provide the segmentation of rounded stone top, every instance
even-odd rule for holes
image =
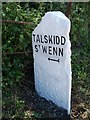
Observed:
[[[62,12],[58,11],[50,11],[45,14],[46,15],[52,15],[58,17],[63,16],[61,17],[65,17],[65,16]]]
[[[44,14],[46,15],[43,16],[41,21],[35,29],[34,32],[38,32],[38,30],[42,32],[42,34],[44,30],[49,33],[53,33],[53,35],[56,31],[56,33],[60,33],[60,31],[65,32],[66,31],[70,32],[70,21],[62,12],[58,11],[50,11]]]

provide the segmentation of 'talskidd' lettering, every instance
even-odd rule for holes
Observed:
[[[43,53],[51,55],[60,56],[64,57],[63,56],[64,53],[62,52],[64,52],[63,47],[54,47],[50,46],[51,45],[54,44],[55,45],[56,44],[58,46],[62,45],[63,46],[65,44],[66,40],[67,39],[63,36],[59,36],[47,35],[42,36],[44,35],[37,35],[33,34],[33,39],[36,44],[35,45],[35,51],[38,52],[39,52],[40,49],[42,52]],[[49,46],[47,46],[48,43],[49,45]],[[37,44],[38,42],[38,46]]]

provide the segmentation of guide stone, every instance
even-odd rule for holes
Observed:
[[[70,21],[62,12],[56,11],[57,12],[53,11],[54,12],[47,12],[33,32],[32,35],[33,54],[34,62],[34,68],[35,82],[35,86],[36,90],[40,96],[52,101],[52,102],[61,107],[66,109],[69,115],[70,113],[71,94],[71,56],[71,48],[70,50],[71,44],[69,39],[70,25]]]

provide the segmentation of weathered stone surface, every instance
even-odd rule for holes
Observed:
[[[58,11],[56,12],[47,12],[33,32],[32,35],[33,54],[34,60],[34,67],[35,83],[35,87],[37,91],[40,96],[52,101],[54,103],[61,107],[65,108],[68,112],[68,114],[70,113],[70,109],[71,91],[71,57],[70,59],[71,53],[71,48],[70,50],[71,44],[69,39],[70,25],[70,20],[62,13]]]

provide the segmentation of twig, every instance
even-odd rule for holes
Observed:
[[[0,22],[5,23],[10,23],[21,24],[25,24],[34,25],[34,23],[30,22],[21,22],[23,21],[19,22],[10,20],[0,20]]]
[[[71,8],[72,0],[69,0],[67,7],[66,14],[67,17],[69,18],[71,12]]]
[[[27,52],[14,52],[12,53],[6,52],[4,53],[3,51],[2,55],[12,55],[25,54],[32,53],[34,51],[29,51]]]

